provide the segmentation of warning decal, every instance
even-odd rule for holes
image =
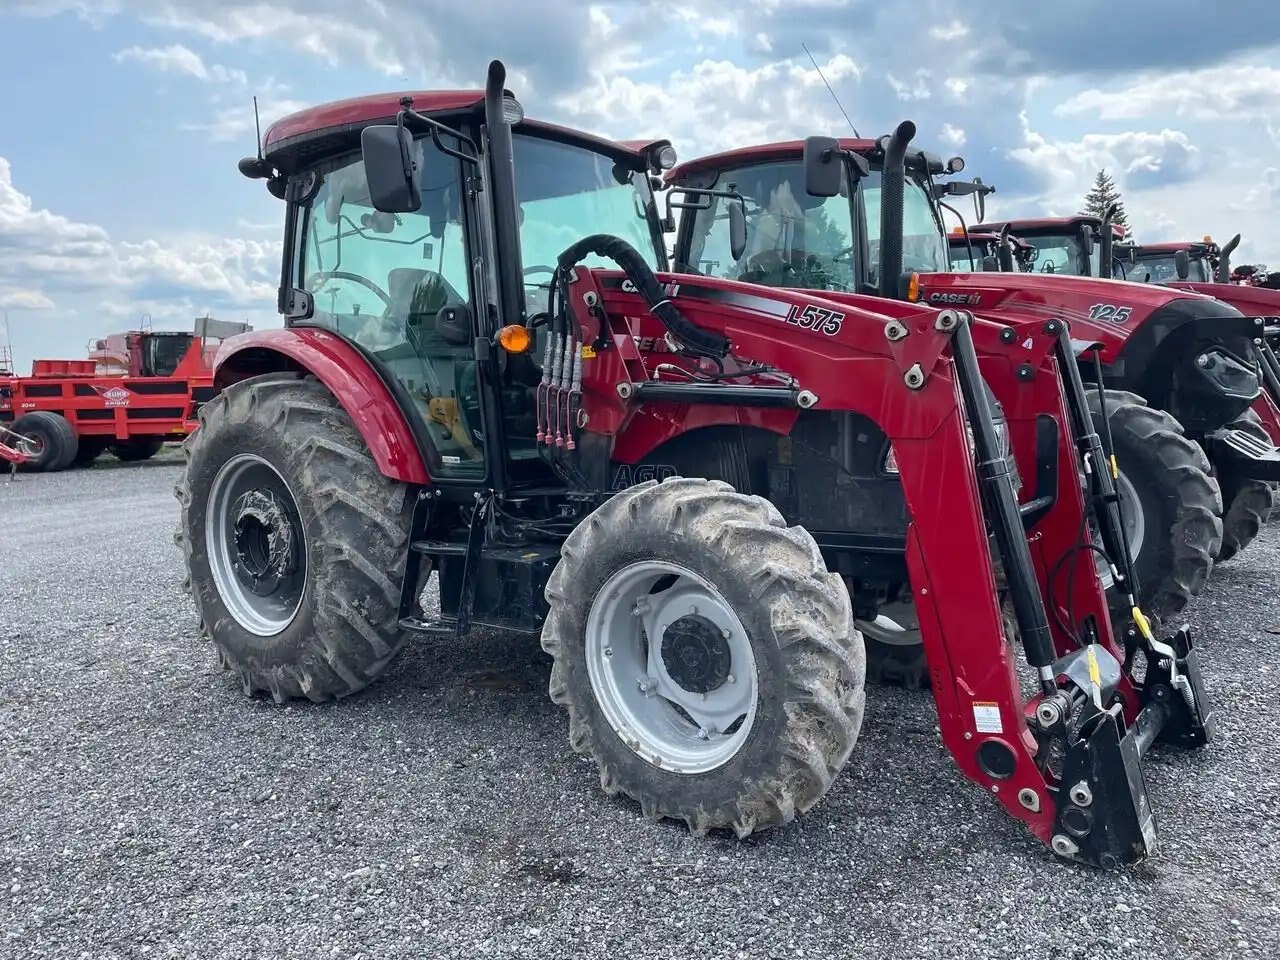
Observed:
[[[999,734],[1004,733],[998,704],[994,702],[975,702],[973,704],[973,712],[976,731],[980,733]]]

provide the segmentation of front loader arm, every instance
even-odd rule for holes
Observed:
[[[1089,516],[1079,473],[1069,405],[1059,364],[1074,364],[1061,326],[999,327],[974,323],[968,315],[922,307],[889,316],[793,292],[701,278],[662,277],[664,301],[696,327],[724,334],[732,348],[713,364],[673,352],[662,370],[635,347],[637,338],[663,335],[646,302],[622,277],[578,269],[568,297],[582,343],[591,346],[582,368],[582,390],[592,429],[620,437],[643,407],[678,425],[687,411],[711,405],[735,412],[749,402],[784,421],[803,409],[857,412],[876,422],[893,444],[910,518],[906,548],[943,739],[959,767],[1061,855],[1104,865],[1133,862],[1154,849],[1155,835],[1137,757],[1166,726],[1207,738],[1206,708],[1176,717],[1127,674],[1132,658],[1116,640],[1091,550],[1083,548]],[[1040,513],[1025,520],[995,443],[975,341],[1006,365],[1018,429],[1050,437],[1040,442],[1057,457],[1055,496]],[[1041,691],[1029,700],[1021,693],[1014,644],[1019,640]],[[1171,671],[1198,676],[1188,638],[1173,652]],[[997,580],[997,564],[1009,587],[1014,622],[1004,617]],[[1068,761],[1055,766],[1048,747],[1060,738]],[[1086,720],[1084,737],[1067,730],[1072,718]],[[1080,791],[1063,782],[1064,772],[1079,779]],[[717,363],[727,375],[702,380]],[[1147,688],[1162,675],[1149,667]],[[1085,810],[1086,794],[1099,804]]]

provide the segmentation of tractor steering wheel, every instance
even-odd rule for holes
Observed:
[[[314,296],[317,290],[330,280],[336,279],[349,280],[365,287],[378,296],[383,302],[385,307],[390,307],[392,302],[389,294],[365,277],[344,271],[319,271],[310,275],[305,282],[305,289],[310,290]]]

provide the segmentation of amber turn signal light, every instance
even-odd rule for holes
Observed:
[[[519,354],[527,352],[531,346],[532,340],[530,333],[526,327],[518,324],[506,325],[499,331],[497,339],[500,346],[508,353]]]

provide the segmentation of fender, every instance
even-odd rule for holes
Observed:
[[[429,477],[414,435],[390,389],[359,350],[329,331],[313,327],[292,327],[243,333],[222,342],[214,362],[214,388],[219,390],[248,377],[276,371],[291,370],[312,374],[333,394],[356,426],[381,473],[394,480],[421,485],[429,483]]]

